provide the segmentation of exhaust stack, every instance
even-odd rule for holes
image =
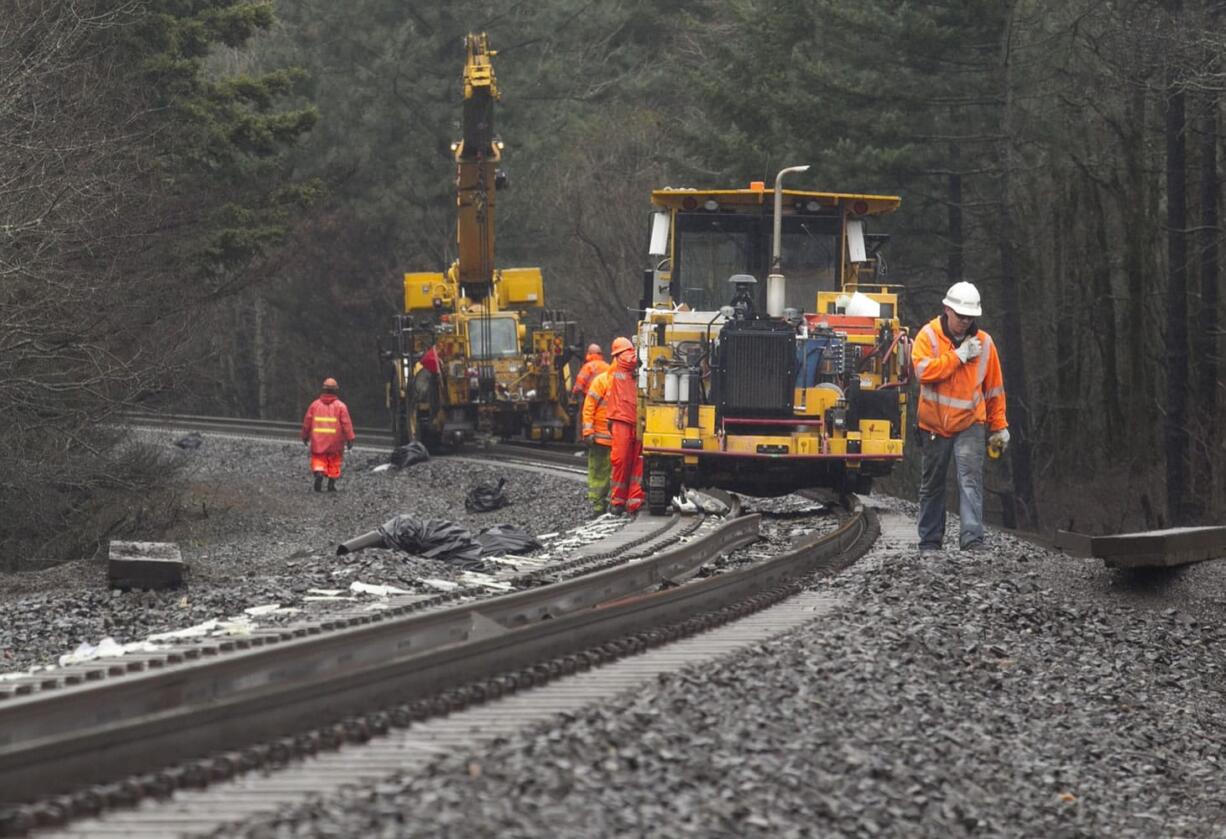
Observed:
[[[798,165],[783,169],[777,174],[774,192],[774,210],[771,271],[767,279],[767,312],[769,316],[779,318],[783,316],[785,306],[786,288],[786,281],[782,272],[781,257],[782,188],[783,177],[788,174],[806,172],[810,165]]]

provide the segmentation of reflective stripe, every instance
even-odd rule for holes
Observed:
[[[319,422],[334,423],[338,422],[338,418],[334,417],[320,416],[313,417],[314,422]]]
[[[992,343],[990,337],[985,335],[983,340],[977,373],[977,387],[981,387],[986,377],[990,352]]]
[[[1000,396],[1004,394],[1004,386],[998,386],[986,392],[986,398],[991,399]]]
[[[604,395],[600,395],[588,394],[593,400],[594,405],[598,407],[604,404],[605,400]]]
[[[922,375],[924,371],[935,359],[939,352],[939,345],[935,333],[930,322],[920,332],[919,339],[928,338],[931,354],[928,358],[921,360],[916,366],[917,375]]]
[[[939,394],[934,388],[923,385],[920,394],[921,398],[951,407],[967,410],[973,410],[983,399],[983,392],[976,392],[972,400],[960,399]]]
[[[315,428],[312,433],[323,434],[336,434],[339,429],[333,428]]]
[[[596,440],[612,440],[611,435],[597,432],[593,435]]]
[[[594,426],[589,423],[585,423],[582,428],[584,432],[594,431]]]

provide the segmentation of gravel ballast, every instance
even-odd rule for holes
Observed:
[[[397,778],[291,810],[225,835],[265,836],[933,836],[1226,836],[1226,697],[1223,562],[1211,562],[1155,577],[1106,570],[1096,561],[1067,559],[1004,535],[991,534],[987,553],[950,551],[920,560],[912,550],[878,550],[841,577],[816,584],[844,604],[831,615],[730,659],[717,669],[676,673],[606,706],[497,743],[485,751],[440,759],[426,775]],[[913,506],[886,501],[896,511],[913,516]]]
[[[584,485],[572,479],[442,456],[401,470],[371,471],[387,459],[385,452],[357,447],[347,455],[338,493],[313,493],[305,446],[207,435],[201,448],[181,452],[187,468],[182,518],[173,531],[147,538],[178,543],[190,570],[187,586],[170,592],[122,592],[108,588],[105,556],[68,563],[42,571],[0,575],[0,673],[52,664],[82,643],[95,644],[108,635],[120,644],[240,613],[246,609],[271,603],[311,612],[354,607],[353,601],[306,602],[310,589],[347,590],[352,582],[386,585],[424,594],[437,594],[424,580],[455,580],[461,572],[450,564],[376,547],[338,558],[336,544],[374,529],[398,513],[453,520],[475,532],[497,524],[514,524],[534,535],[567,530],[590,518]],[[510,505],[490,513],[468,514],[464,508],[464,495],[475,483],[505,477]],[[172,447],[177,434],[146,432],[144,437],[155,445]],[[298,615],[262,616],[260,622],[294,620]]]

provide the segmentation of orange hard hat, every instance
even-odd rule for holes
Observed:
[[[328,377],[323,381],[322,388],[325,390],[338,390],[339,386],[335,378]]]
[[[602,349],[599,344],[595,343],[591,343],[587,349],[587,354],[592,355],[590,354],[603,355]]]
[[[633,346],[630,340],[624,337],[618,337],[612,342],[611,353],[612,357],[616,358],[628,351],[633,352]]]

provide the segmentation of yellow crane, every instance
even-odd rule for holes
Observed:
[[[387,398],[398,443],[416,439],[431,443],[458,444],[480,433],[507,438],[520,436],[539,441],[565,439],[572,428],[567,416],[568,366],[577,327],[560,312],[544,309],[543,277],[540,268],[497,268],[495,260],[495,194],[508,183],[500,166],[504,144],[494,131],[494,103],[501,99],[486,33],[465,37],[466,59],[463,72],[462,138],[451,145],[456,167],[457,258],[445,272],[416,272],[403,275],[404,313],[396,317],[392,345],[381,354],[388,365]],[[539,316],[529,325],[525,308],[533,308]]]

